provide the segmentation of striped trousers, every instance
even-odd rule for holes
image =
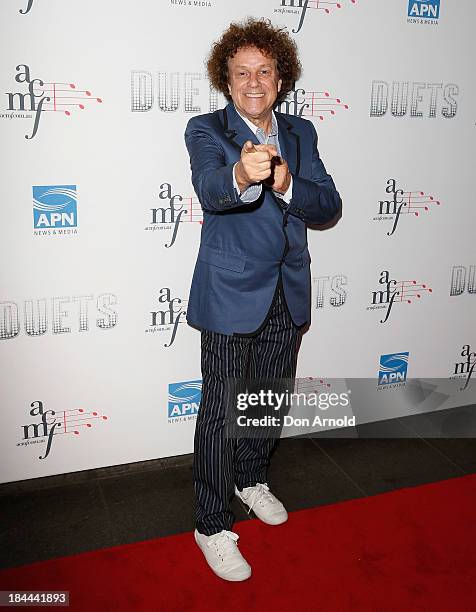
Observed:
[[[283,378],[295,380],[297,354],[301,332],[293,323],[287,308],[281,284],[279,280],[266,323],[252,336],[227,335],[205,330],[201,331],[202,398],[197,417],[194,444],[193,478],[196,498],[195,513],[197,531],[208,536],[231,528],[235,519],[230,507],[235,483],[240,491],[245,487],[266,482],[270,454],[278,440],[271,438],[227,438],[224,433],[226,381],[232,379],[266,379]]]

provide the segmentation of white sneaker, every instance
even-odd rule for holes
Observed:
[[[252,509],[258,518],[267,524],[272,525],[277,525],[285,522],[288,518],[288,514],[284,506],[270,491],[267,483],[257,483],[255,486],[245,487],[241,493],[235,485],[235,494],[249,507],[248,514]]]
[[[210,536],[204,535],[195,530],[194,534],[196,543],[202,551],[208,564],[216,575],[228,581],[241,581],[245,580],[251,576],[251,567],[243,557],[240,552],[236,543],[239,538],[238,534],[225,530]]]

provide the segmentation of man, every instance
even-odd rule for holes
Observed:
[[[310,321],[310,258],[307,246],[306,223],[325,224],[340,213],[341,199],[319,156],[315,128],[308,120],[273,112],[273,107],[289,93],[301,71],[296,46],[288,34],[262,20],[249,19],[243,24],[232,24],[213,48],[207,65],[211,83],[231,101],[224,109],[190,119],[186,129],[185,139],[191,162],[192,182],[204,212],[200,247],[193,277],[188,309],[188,322],[201,330],[202,399],[196,424],[193,473],[196,497],[196,522],[195,539],[214,573],[227,580],[236,581],[248,579],[252,570],[237,548],[238,535],[231,531],[234,517],[228,505],[234,493],[265,523],[278,526],[289,518],[284,506],[270,491],[266,477],[270,454],[275,442],[272,438],[229,438],[224,433],[226,415],[225,397],[229,381],[244,379],[295,379],[298,344],[302,328]]]

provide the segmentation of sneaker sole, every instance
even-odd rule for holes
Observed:
[[[277,526],[283,524],[288,521],[288,515],[285,519],[278,522],[270,522],[260,517],[252,510],[253,515],[259,520],[264,523],[271,526]]]

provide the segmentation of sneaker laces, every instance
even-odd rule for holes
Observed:
[[[248,515],[250,513],[256,503],[263,505],[267,503],[275,503],[278,501],[269,491],[269,486],[265,483],[258,483],[252,488],[253,490],[249,496],[249,500],[251,503],[248,511]],[[246,497],[248,504],[248,496],[247,499]]]
[[[207,545],[208,547],[215,546],[217,553],[222,557],[226,553],[232,553],[236,552],[237,548],[237,542],[239,538],[238,534],[231,531],[224,530],[214,535],[208,540]]]

